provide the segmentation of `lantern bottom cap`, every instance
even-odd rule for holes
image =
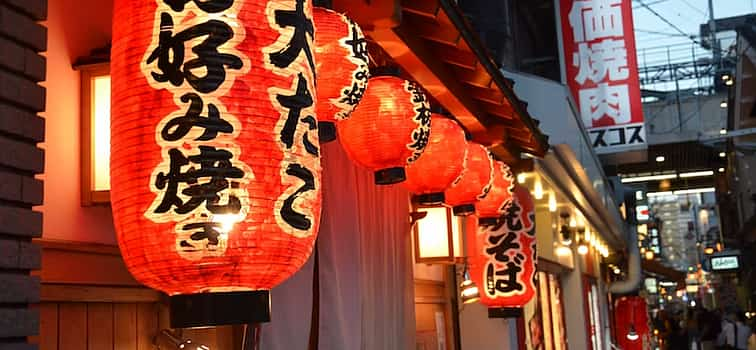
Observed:
[[[270,292],[266,290],[255,291],[212,293],[207,293],[176,295],[170,297],[170,322],[171,328],[191,328],[241,324],[260,323],[269,322],[271,318]]]
[[[325,143],[333,141],[337,138],[336,135],[336,128],[334,122],[328,121],[318,121],[318,134],[320,143]]]
[[[400,167],[395,167],[393,168],[383,169],[379,170],[374,173],[375,179],[375,184],[380,185],[389,185],[399,183],[405,180],[406,176],[404,168]]]
[[[478,222],[480,226],[492,226],[497,224],[498,222],[498,218],[486,217],[482,217],[480,218],[479,218]]]
[[[415,198],[416,202],[421,205],[437,205],[443,203],[445,199],[445,196],[443,192],[436,192],[434,193],[428,193],[416,195]]]
[[[512,307],[501,307],[497,308],[488,308],[488,318],[517,318],[522,317],[524,313],[522,308]]]
[[[471,215],[475,213],[475,208],[474,204],[466,204],[462,205],[458,205],[453,207],[453,214],[456,216],[467,216]]]

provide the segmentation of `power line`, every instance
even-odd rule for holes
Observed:
[[[658,31],[635,28],[634,30],[637,32],[648,34],[661,35],[673,37],[683,37],[688,38],[688,35],[679,34],[675,33],[671,33]]]
[[[691,4],[686,0],[680,0],[690,8],[695,11],[704,16],[708,17],[708,14],[695,6]]]
[[[641,5],[643,7],[671,27],[681,34],[683,36],[687,37],[694,42],[698,44],[700,43],[693,38],[695,37],[691,35],[687,33],[686,33],[681,29],[654,10],[648,5],[641,0],[637,0]]]
[[[653,5],[661,3],[668,1],[669,0],[658,0],[656,1],[651,2],[647,5]],[[638,9],[644,6],[634,6],[633,9]],[[635,1],[639,1],[637,0],[632,0]]]

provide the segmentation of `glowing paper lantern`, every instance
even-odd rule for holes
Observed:
[[[480,302],[490,308],[520,309],[536,295],[535,282],[536,268],[535,205],[529,191],[518,184],[513,191],[513,197],[496,225],[478,225],[475,220],[468,219],[468,252],[471,277],[480,290]]]
[[[358,25],[343,15],[331,10],[315,7],[313,11],[313,19],[316,31],[314,52],[315,52],[317,80],[317,115],[321,136],[321,142],[335,140],[335,121],[347,118],[361,100],[367,86],[369,74],[368,63],[367,41]]]
[[[402,183],[410,192],[417,195],[418,203],[423,205],[438,204],[444,201],[444,190],[450,186],[461,174],[464,168],[466,139],[464,131],[456,122],[441,115],[433,114],[431,118],[433,127],[430,132],[429,142],[420,158],[405,167],[406,181]]]
[[[492,177],[492,184],[486,196],[475,204],[476,211],[481,224],[488,225],[495,224],[499,218],[504,212],[506,206],[512,197],[512,193],[515,182],[514,177],[508,166],[504,163],[499,161],[495,161]]]
[[[475,203],[484,198],[490,190],[492,185],[494,170],[494,162],[488,150],[482,145],[472,142],[468,142],[465,147],[465,159],[463,171],[460,175],[445,192],[445,198],[444,203],[453,207],[454,214],[460,216],[469,215],[475,212]]]
[[[431,123],[431,115],[428,101],[418,85],[412,82],[389,76],[371,78],[362,100],[349,119],[337,121],[338,138],[349,157],[358,164],[375,172],[375,184],[391,184],[405,181],[405,166],[417,160],[423,152],[428,142]]]
[[[642,297],[636,296],[624,296],[616,301],[615,310],[615,322],[617,333],[617,340],[618,344],[622,349],[637,350],[649,348],[645,345],[650,344],[650,333],[646,302]]]
[[[302,267],[312,251],[320,219],[320,166],[315,101],[314,61],[311,48],[314,31],[309,0],[246,1],[218,0],[195,1],[115,0],[112,55],[112,115],[111,192],[113,216],[118,240],[126,265],[139,282],[171,295],[171,321],[174,328],[268,321],[269,317],[268,291]]]

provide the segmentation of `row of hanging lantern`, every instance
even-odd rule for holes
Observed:
[[[481,258],[471,265],[472,278],[483,287],[482,300],[494,306],[514,306],[533,294],[535,246],[532,198],[524,188],[518,188],[507,165],[493,160],[484,146],[466,141],[463,129],[451,119],[431,113],[429,101],[416,83],[389,76],[369,77],[367,42],[358,25],[339,13],[313,7],[309,0],[227,0],[197,1],[115,0],[112,56],[111,201],[118,241],[127,267],[139,282],[170,295],[172,327],[186,327],[270,321],[269,291],[295,273],[310,256],[319,230],[321,195],[320,143],[337,137],[351,160],[375,172],[376,184],[402,183],[425,203],[446,203],[458,215],[478,214],[473,249]]]

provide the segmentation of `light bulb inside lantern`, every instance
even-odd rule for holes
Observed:
[[[631,324],[628,332],[626,337],[627,337],[628,340],[633,341],[639,339],[639,335],[637,333],[635,329],[635,326]]]

